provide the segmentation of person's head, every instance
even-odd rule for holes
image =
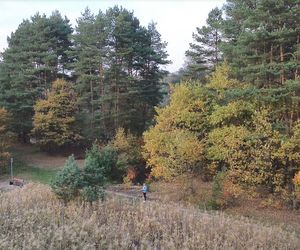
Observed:
[[[143,183],[143,186],[147,185],[145,184],[147,183]]]

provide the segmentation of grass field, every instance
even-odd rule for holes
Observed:
[[[14,176],[24,179],[27,182],[39,182],[45,184],[49,184],[51,180],[56,173],[63,165],[67,157],[57,156],[53,156],[42,153],[34,147],[21,145],[14,150]],[[184,179],[175,181],[168,183],[158,182],[150,184],[150,192],[149,196],[157,202],[166,203],[181,204],[181,206],[190,206],[192,203],[195,208],[203,207],[211,197],[211,183],[202,181],[198,179],[182,178]],[[230,214],[233,216],[241,216],[251,218],[257,221],[265,223],[269,225],[279,225],[285,228],[289,231],[297,231],[300,235],[300,211],[292,211],[288,209],[278,209],[270,207],[261,207],[265,200],[259,199],[254,200],[249,200],[241,201],[236,206],[225,209],[226,214]],[[0,176],[0,183],[7,185],[10,177],[9,172],[9,165],[6,169],[6,174]],[[130,194],[132,187],[125,188],[126,185],[122,185],[115,191]],[[140,187],[132,193],[139,194]],[[83,162],[82,160],[78,162],[82,166]]]
[[[66,156],[56,155],[50,155],[46,153],[42,152],[36,147],[31,145],[26,145],[20,144],[14,146],[12,153],[12,157],[14,158],[13,167],[13,171],[14,177],[17,177],[23,179],[27,182],[33,181],[34,182],[39,182],[45,184],[49,184],[51,180],[57,172],[58,170],[62,168],[67,158]],[[0,180],[8,180],[10,177],[10,167],[8,163],[7,166],[3,168],[1,173]],[[83,160],[79,160],[78,163],[81,167],[83,164]]]
[[[13,170],[13,176],[19,178],[23,179],[27,182],[33,181],[34,182],[39,182],[45,184],[49,184],[51,180],[54,176],[57,173],[58,169],[48,168],[43,168],[32,166],[27,165],[27,163],[22,160],[19,155],[14,155]],[[8,166],[3,170],[4,174],[2,174],[0,179],[2,180],[6,180],[10,179],[10,167]]]
[[[40,249],[162,249],[269,249],[299,249],[300,243],[299,235],[293,232],[288,232],[279,226],[267,226],[261,223],[256,223],[249,219],[242,217],[232,217],[222,213],[210,213],[202,212],[197,209],[184,207],[177,204],[151,201],[147,203],[125,199],[107,198],[103,203],[96,203],[92,206],[76,201],[64,206],[55,198],[48,187],[40,184],[28,184],[24,188],[11,191],[0,195],[0,249]]]

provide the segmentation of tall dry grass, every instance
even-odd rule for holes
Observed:
[[[229,218],[223,214],[213,214],[204,213],[192,208],[179,207],[173,204],[165,204],[152,201],[144,203],[122,199],[109,199],[102,203],[96,204],[92,207],[76,201],[64,208],[45,185],[30,184],[21,189],[0,195],[0,249],[116,249],[300,249],[300,239],[293,233],[289,233],[278,227],[268,227],[261,224],[255,224],[249,220]]]

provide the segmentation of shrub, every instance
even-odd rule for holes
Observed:
[[[118,155],[115,149],[109,145],[104,147],[99,151],[99,160],[98,164],[104,169],[104,173],[108,176],[107,177],[113,180],[121,180],[122,178],[122,171],[118,168],[117,163],[118,159]]]
[[[92,202],[99,200],[99,199],[102,200],[104,199],[104,192],[102,187],[92,186],[87,186],[82,189],[81,193],[83,200],[92,204]]]
[[[300,171],[294,176],[293,181],[295,187],[295,191],[297,198],[299,198],[300,200]]]
[[[237,185],[232,182],[228,173],[229,172],[218,172],[218,174],[214,177],[212,187],[212,196],[210,200],[209,200],[207,204],[207,208],[212,209],[221,209],[230,206],[234,205],[237,199],[240,195],[242,192],[241,188]]]
[[[116,132],[115,138],[111,141],[111,146],[115,149],[118,155],[117,169],[122,176],[123,180],[129,181],[133,183],[142,182],[146,177],[148,173],[148,169],[146,168],[146,164],[141,152],[142,150],[141,145],[143,144],[143,140],[133,135],[129,132],[125,133],[125,131],[123,128],[119,128]]]
[[[66,162],[62,170],[59,171],[54,178],[51,183],[51,186],[53,191],[59,199],[63,200],[65,204],[79,195],[79,191],[82,187],[84,183],[83,175],[82,174],[75,160],[74,155],[71,155]]]
[[[85,165],[83,172],[85,185],[95,186],[104,184],[106,180],[106,177],[105,177],[110,170],[107,161],[103,161],[103,157],[101,157],[101,155],[96,144],[93,144],[92,148],[86,152]]]

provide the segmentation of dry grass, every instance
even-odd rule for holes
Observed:
[[[246,217],[271,225],[279,225],[291,230],[297,231],[300,235],[300,211],[291,210],[290,208],[282,206],[278,207],[271,203],[266,205],[266,198],[253,198],[245,196],[240,196],[233,206],[226,207],[223,211],[227,214]],[[186,205],[191,205],[198,207],[205,208],[207,203],[211,198],[212,182],[204,182],[197,178],[190,178],[182,178],[169,183],[159,182],[151,184],[151,192],[149,196],[157,200],[160,200],[166,202],[174,202]]]
[[[290,233],[277,226],[269,227],[259,224],[255,224],[250,220],[243,218],[234,219],[226,216],[222,213],[216,214],[203,213],[198,210],[154,201],[144,203],[122,199],[109,199],[103,203],[95,204],[92,208],[76,201],[64,208],[55,198],[47,186],[33,184],[29,184],[22,189],[13,191],[3,194],[0,198],[0,249],[129,249],[299,249],[300,240],[294,233]]]

